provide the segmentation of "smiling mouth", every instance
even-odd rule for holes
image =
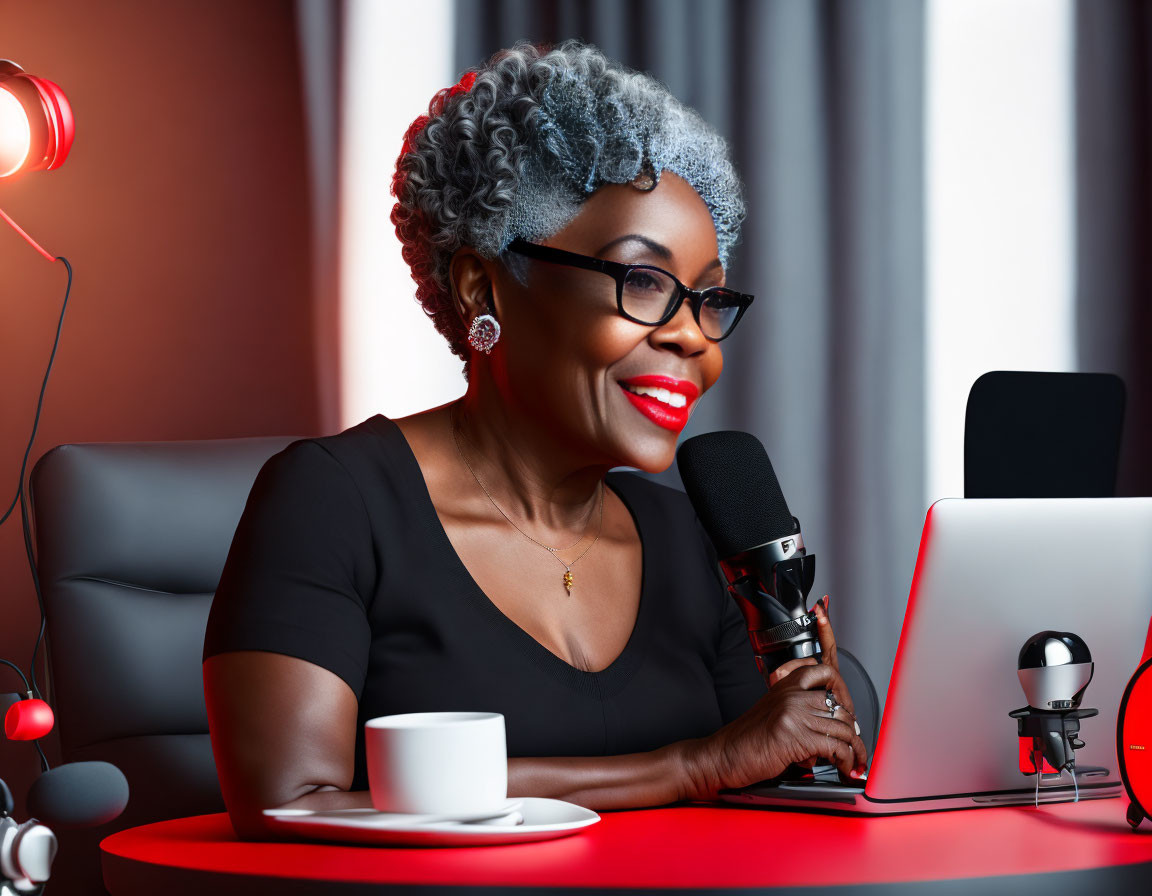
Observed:
[[[687,424],[691,408],[699,394],[699,388],[690,381],[659,375],[645,375],[617,382],[626,398],[636,410],[657,426],[675,433],[682,431]]]
[[[673,408],[685,408],[689,400],[684,394],[659,387],[634,385],[621,381],[620,386],[627,391],[637,395],[653,398],[660,402]]]

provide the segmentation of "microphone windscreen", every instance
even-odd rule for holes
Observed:
[[[764,447],[754,435],[739,431],[720,431],[697,436],[684,441],[677,453],[678,469],[686,491],[703,526],[722,560],[763,544],[796,533],[795,525]]]
[[[32,783],[27,796],[27,804],[30,814],[42,823],[53,828],[72,828],[93,826],[103,824],[119,816],[127,804],[129,795],[128,783],[119,769],[110,763],[99,761],[86,761],[60,765],[44,773]]]

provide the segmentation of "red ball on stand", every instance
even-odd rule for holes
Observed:
[[[37,740],[50,732],[54,724],[54,715],[50,706],[43,700],[32,698],[18,701],[10,706],[5,716],[5,735],[10,740]]]

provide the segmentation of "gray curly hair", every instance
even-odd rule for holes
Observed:
[[[416,298],[468,370],[469,352],[464,325],[453,306],[449,276],[450,259],[460,246],[470,246],[485,258],[497,258],[515,238],[538,242],[558,232],[576,216],[587,197],[605,183],[629,183],[645,170],[658,179],[661,171],[671,171],[686,180],[706,202],[716,229],[719,258],[725,269],[745,213],[741,184],[729,157],[727,145],[693,110],[680,103],[658,80],[608,60],[598,48],[570,39],[549,50],[524,42],[496,53],[488,62],[466,74],[455,87],[441,90],[407,132],[391,187],[397,202],[390,215],[417,288]]]

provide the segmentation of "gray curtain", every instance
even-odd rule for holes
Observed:
[[[626,65],[651,72],[727,137],[746,185],[749,215],[727,282],[758,297],[738,333],[725,344],[725,373],[696,413],[684,437],[718,429],[744,429],[762,439],[792,510],[802,522],[805,539],[818,557],[817,589],[831,594],[831,611],[840,642],[864,662],[884,700],[911,579],[925,507],[924,461],[923,82],[924,9],[922,0],[674,0],[570,1],[463,0],[457,4],[457,71],[461,72],[520,38],[549,43],[575,36],[595,44]],[[658,478],[678,485],[674,469]]]
[[[339,161],[341,142],[340,115],[342,90],[341,67],[345,6],[342,0],[294,0],[301,69],[301,90],[308,141],[312,230],[313,314],[319,419],[318,430],[324,434],[340,430],[339,253]]]
[[[1079,369],[1119,373],[1126,381],[1128,400],[1116,494],[1152,496],[1152,166],[1152,3],[1147,0],[1078,0],[1076,14],[1077,287]]]

